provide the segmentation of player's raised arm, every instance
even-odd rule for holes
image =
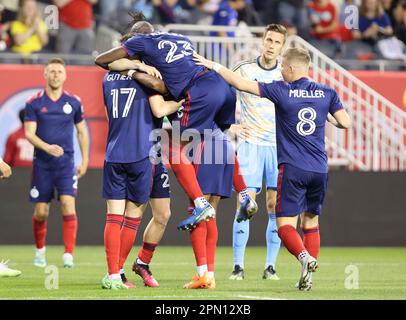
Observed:
[[[202,65],[208,68],[208,69],[212,69],[221,75],[227,82],[238,90],[254,94],[260,96],[260,93],[257,81],[254,81],[243,78],[225,67],[212,61],[206,59],[202,56],[194,52],[194,59],[198,65]]]
[[[117,47],[109,50],[97,56],[95,60],[95,64],[107,70],[109,70],[109,69],[108,65],[114,61],[124,58],[128,58],[129,57],[127,51],[122,47]]]
[[[345,109],[341,109],[337,111],[332,115],[329,112],[327,119],[328,121],[336,127],[342,129],[347,129],[351,127],[351,120],[348,114]]]
[[[155,117],[160,118],[171,114],[177,111],[182,105],[185,101],[184,99],[178,102],[174,101],[165,101],[162,95],[155,95],[150,97],[149,98],[149,102],[151,107],[152,113],[153,113]]]

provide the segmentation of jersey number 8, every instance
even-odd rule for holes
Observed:
[[[296,124],[296,129],[299,134],[303,136],[307,136],[312,134],[315,132],[316,126],[315,122],[313,121],[315,120],[317,115],[316,111],[313,108],[309,107],[305,107],[307,108],[302,108],[298,113],[298,117],[300,121]],[[305,130],[305,125],[307,125],[307,127]]]

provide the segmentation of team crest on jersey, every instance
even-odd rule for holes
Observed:
[[[35,199],[39,197],[39,193],[38,189],[34,186],[30,191],[30,195],[32,199],[33,198]]]
[[[67,102],[63,107],[63,110],[65,114],[71,114],[73,110],[72,106]]]

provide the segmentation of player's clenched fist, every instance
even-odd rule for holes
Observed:
[[[61,157],[64,153],[64,152],[63,148],[57,145],[53,144],[52,145],[48,145],[45,151],[49,154],[55,157]]]
[[[7,178],[11,176],[12,175],[12,171],[10,166],[6,163],[0,159],[0,179],[5,178]]]

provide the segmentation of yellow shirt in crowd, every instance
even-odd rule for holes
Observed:
[[[42,51],[43,46],[37,32],[30,37],[22,44],[18,46],[14,44],[11,49],[14,52],[24,54],[29,54],[33,52]],[[12,36],[26,33],[29,29],[29,27],[23,23],[19,21],[13,21],[11,25],[10,31]],[[48,30],[44,21],[40,20],[39,25],[40,31],[46,34]]]

